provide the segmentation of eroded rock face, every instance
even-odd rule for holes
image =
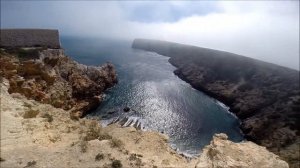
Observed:
[[[265,147],[259,146],[251,142],[234,143],[228,140],[226,134],[216,134],[210,144],[204,148],[202,153],[196,166],[196,168],[212,168],[216,167],[229,168],[234,168],[238,167],[245,168],[251,167],[282,168],[287,168],[289,167],[287,163],[279,158],[280,157],[268,151],[267,151]]]
[[[38,59],[24,58],[18,57],[17,53],[8,53],[2,50],[0,59],[1,69],[1,75],[9,80],[10,84],[9,93],[20,93],[24,95],[28,98],[52,105],[55,107],[62,108],[66,110],[71,110],[71,117],[76,118],[81,117],[91,110],[95,109],[101,103],[103,95],[103,91],[117,83],[117,76],[113,64],[107,63],[101,66],[88,66],[77,63],[65,55],[64,54],[62,49],[49,49],[40,51]]]
[[[103,128],[97,121],[83,118],[78,121],[71,120],[67,112],[61,109],[29,99],[18,93],[8,94],[9,80],[3,79],[0,84],[1,102],[0,110],[1,118],[0,126],[1,130],[0,142],[1,148],[1,167],[28,167],[28,163],[34,167],[46,167],[50,165],[53,167],[110,167],[113,160],[118,160],[122,163],[123,167],[142,168],[140,167],[149,168],[155,167],[162,168],[168,167],[172,168],[213,167],[230,167],[234,168],[238,167],[253,168],[259,167],[272,168],[283,168],[287,167],[287,163],[281,160],[275,155],[269,152],[264,148],[249,142],[236,143],[230,142],[225,134],[220,134],[216,135],[210,145],[207,145],[200,157],[189,159],[177,153],[169,146],[168,139],[166,135],[150,131],[142,131],[138,130],[133,127],[123,127],[117,124],[112,124]],[[38,112],[34,115],[29,115],[29,111],[33,111]],[[100,161],[96,158],[101,155]]]
[[[247,139],[266,147],[273,152],[279,155],[289,162],[291,167],[299,167],[299,159],[300,155],[299,151],[300,139],[300,112],[299,71],[280,66],[231,53],[204,48],[169,42],[164,41],[141,39],[136,39],[131,47],[139,49],[156,52],[156,53],[170,57],[169,62],[177,68],[174,72],[177,76],[189,83],[195,88],[215,98],[229,106],[231,111],[237,115],[242,121],[241,128]]]

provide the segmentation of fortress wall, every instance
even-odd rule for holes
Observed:
[[[41,47],[56,48],[60,48],[59,34],[58,30],[44,29],[1,29],[1,35],[0,33],[1,40],[0,47]]]

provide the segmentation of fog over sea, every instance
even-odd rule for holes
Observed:
[[[195,155],[199,153],[203,147],[209,143],[215,133],[226,133],[230,139],[236,142],[241,141],[243,137],[239,128],[239,120],[228,111],[227,107],[223,105],[214,99],[207,96],[201,92],[192,88],[189,84],[177,77],[173,72],[176,68],[168,62],[168,57],[162,56],[155,53],[147,52],[130,48],[132,41],[123,41],[104,39],[98,39],[70,37],[62,37],[61,42],[66,54],[82,64],[93,65],[99,65],[109,61],[114,64],[116,68],[118,76],[118,84],[107,91],[104,102],[99,107],[99,108],[87,116],[88,118],[101,117],[102,119],[101,123],[104,125],[118,118],[129,118],[126,125],[138,124],[146,130],[154,130],[162,132],[166,134],[170,137],[170,143],[173,148],[188,155]],[[127,113],[123,113],[123,108],[127,106],[132,110]]]

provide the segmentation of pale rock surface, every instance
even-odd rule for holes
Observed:
[[[79,63],[73,60],[65,54],[63,49],[33,49],[29,55],[21,56],[17,51],[1,50],[0,57],[0,72],[1,76],[7,78],[10,84],[9,93],[19,93],[26,96],[29,99],[33,99],[40,102],[53,105],[54,107],[61,108],[68,110],[72,109],[70,115],[75,119],[82,117],[92,110],[98,107],[102,101],[103,97],[103,92],[117,83],[117,75],[114,66],[110,63],[106,63],[100,66],[87,66]]]
[[[1,158],[0,167],[6,168],[31,167],[95,167],[99,168],[105,167],[109,168],[114,160],[120,160],[122,167],[161,167],[194,167],[196,160],[189,160],[176,153],[167,143],[168,139],[165,135],[151,131],[144,132],[131,127],[124,128],[114,124],[104,128],[101,128],[99,123],[93,120],[83,119],[76,121],[70,119],[68,111],[56,108],[48,104],[42,104],[36,101],[28,99],[18,93],[9,94],[8,91],[9,84],[8,80],[4,79],[1,85],[1,134],[0,138],[1,150]],[[24,113],[29,110],[36,110],[40,113],[35,117],[23,119]],[[98,129],[100,133],[101,138],[94,137],[89,140],[83,140],[90,133],[91,138]],[[46,118],[41,117],[46,113],[50,114],[53,118],[53,122],[48,122]],[[99,160],[95,159],[98,154],[104,157]],[[117,141],[117,145],[111,145]]]
[[[246,139],[265,147],[269,150],[280,156],[283,160],[287,161],[292,168],[300,168],[300,129],[299,125],[300,121],[299,113],[300,109],[299,71],[239,55],[227,52],[176,43],[164,41],[145,39],[135,39],[132,44],[132,48],[145,50],[169,57],[169,62],[176,67],[174,74],[191,85],[194,88],[220,101],[230,107],[230,111],[234,113],[241,121],[241,128]]]
[[[284,161],[278,158],[280,157],[268,151],[265,147],[259,146],[252,142],[247,141],[247,142],[235,143],[226,139],[228,138],[226,134],[220,133],[222,134],[216,134],[213,138],[210,145],[206,146],[203,151],[195,168],[215,168],[219,167],[226,168],[238,168],[236,167],[243,168],[289,168],[288,164]]]
[[[234,143],[228,140],[226,134],[219,134],[215,136],[210,145],[204,148],[203,153],[199,158],[188,159],[176,153],[168,144],[168,136],[155,132],[137,130],[132,127],[123,128],[119,125],[113,124],[102,129],[96,121],[85,119],[81,119],[78,121],[71,120],[67,111],[59,109],[47,104],[42,104],[33,100],[29,100],[25,97],[17,93],[9,94],[8,92],[9,82],[4,78],[1,85],[1,158],[0,167],[62,167],[111,167],[114,160],[120,160],[123,167],[161,167],[190,168],[195,167],[199,168],[226,167],[249,167],[284,168],[289,167],[287,163],[274,154],[269,152],[263,147],[257,145],[251,142]],[[36,117],[24,119],[24,113],[30,109],[40,111]],[[42,117],[46,112],[54,118],[50,123],[47,119]],[[97,130],[100,132],[100,137],[105,138],[91,138]],[[99,160],[95,159],[98,154],[104,156]],[[113,146],[113,141],[118,141],[119,145]],[[83,140],[89,134],[90,140]]]

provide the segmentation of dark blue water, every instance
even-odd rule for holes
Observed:
[[[240,122],[232,115],[228,112],[227,108],[215,100],[196,90],[173,74],[175,68],[168,62],[168,58],[154,53],[131,49],[131,41],[122,41],[102,39],[88,39],[64,37],[61,42],[67,54],[82,64],[97,65],[107,62],[111,62],[116,66],[119,82],[117,85],[107,91],[105,100],[96,111],[87,117],[101,116],[105,119],[101,123],[107,123],[118,117],[130,117],[131,120],[138,120],[145,130],[154,130],[166,133],[170,138],[170,142],[171,146],[184,153],[193,155],[199,153],[202,148],[209,143],[212,138],[213,134],[222,132],[227,134],[231,140],[236,141],[242,140],[242,135],[238,127]],[[125,106],[129,106],[132,110],[128,113],[123,113],[122,110]],[[110,115],[106,113],[114,111],[118,111]]]

